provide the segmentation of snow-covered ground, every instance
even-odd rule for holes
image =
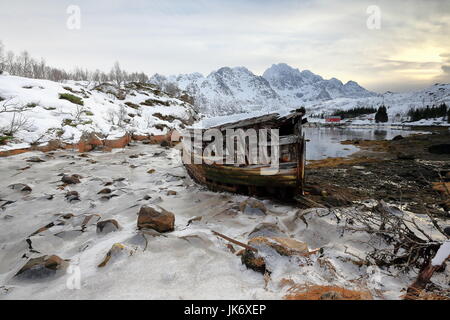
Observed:
[[[286,294],[290,284],[338,285],[348,289],[369,290],[376,299],[398,299],[414,278],[417,270],[406,273],[393,269],[379,269],[373,266],[357,266],[355,257],[363,258],[371,246],[384,245],[382,239],[363,233],[343,232],[344,221],[338,222],[339,210],[312,209],[304,216],[305,220],[297,219],[298,208],[266,200],[262,201],[268,212],[264,215],[255,215],[239,209],[239,204],[248,197],[224,193],[210,192],[192,182],[181,165],[179,150],[139,144],[125,149],[115,149],[112,153],[92,152],[87,157],[71,151],[59,151],[49,154],[33,152],[0,159],[0,271],[0,299],[129,299],[134,298],[165,299],[280,299]],[[213,230],[245,243],[264,222],[272,228],[262,228],[258,235],[291,237],[307,244],[309,249],[323,248],[323,255],[316,254],[309,257],[281,256],[272,251],[264,252],[268,270],[272,271],[270,279],[243,266],[240,258],[227,249],[228,242],[212,234]],[[70,259],[72,270],[80,270],[81,284],[79,289],[72,290],[66,285],[75,273],[35,281],[21,280],[13,277],[29,258],[44,254],[55,254],[64,259]],[[175,231],[158,236],[144,235],[136,229],[137,213],[142,205],[157,205],[175,214]],[[80,232],[80,221],[88,214],[99,214],[102,220],[115,219],[120,225],[120,230],[103,235],[97,234],[95,223],[88,225],[84,232]],[[98,268],[108,251],[116,242],[125,245],[125,254],[110,261],[106,267]],[[32,233],[58,218],[58,214],[75,214],[65,225],[56,225],[47,230],[30,237]],[[61,173],[82,175],[81,183],[61,189]],[[9,189],[10,184],[25,183],[33,189],[30,193]],[[109,182],[114,196],[107,200],[97,193]],[[449,282],[449,270],[433,277],[434,282],[445,285]],[[67,191],[78,191],[80,201],[69,202],[65,197]],[[427,232],[430,226],[424,217],[416,216],[417,221]],[[46,162],[26,162],[32,156],[40,158]],[[168,190],[175,191],[177,195],[168,195]],[[32,252],[26,238],[31,239]]]
[[[122,137],[125,133],[130,132],[141,135],[158,135],[165,134],[171,129],[178,129],[193,122],[197,115],[190,104],[177,99],[173,98],[149,85],[135,84],[131,83],[121,90],[117,90],[114,86],[106,84],[98,86],[90,83],[70,81],[63,83],[12,76],[0,75],[0,131],[8,131],[14,121],[18,124],[19,118],[24,122],[14,134],[14,139],[6,146],[0,146],[0,151],[15,148],[28,147],[31,143],[44,144],[51,139],[60,139],[68,143],[77,143],[84,132],[95,132],[111,139]],[[83,106],[60,98],[60,94],[68,94],[82,99]],[[24,112],[11,112],[19,108],[24,108]]]

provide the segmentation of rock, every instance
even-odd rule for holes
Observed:
[[[32,188],[25,184],[19,183],[15,184],[9,185],[9,189],[10,188],[14,190],[18,190],[22,192],[31,192],[32,190]]]
[[[138,214],[138,218],[137,225],[138,229],[152,229],[162,233],[163,232],[168,232],[174,230],[174,226],[175,218],[174,214],[160,207],[156,208],[154,207],[142,206]]]
[[[241,255],[241,260],[244,265],[248,268],[260,273],[265,274],[266,270],[266,266],[265,261],[263,258],[253,251],[251,250],[245,249]]]
[[[156,172],[156,170],[155,169],[151,169],[147,171],[148,174],[152,174]]]
[[[167,196],[177,195],[177,192],[172,190],[168,190],[170,191],[167,191]]]
[[[52,222],[50,223],[45,226],[40,228],[31,234],[30,237],[34,236],[51,228],[56,225],[54,224],[56,223]]]
[[[445,227],[444,230],[443,230],[446,235],[450,236],[450,225],[449,227]]]
[[[343,298],[341,294],[337,292],[333,291],[329,291],[322,294],[319,299],[322,300],[343,300]]]
[[[450,144],[439,144],[437,145],[433,145],[428,148],[428,150],[430,153],[437,154],[450,154]]]
[[[401,152],[397,153],[397,159],[402,160],[414,160],[416,158],[415,155]]]
[[[398,135],[393,138],[391,139],[394,141],[396,141],[404,139],[405,138],[401,135]]]
[[[117,221],[113,219],[108,220],[100,221],[97,224],[97,229],[96,229],[98,234],[105,234],[116,231],[119,229],[119,225]]]
[[[68,200],[70,202],[74,201],[78,201],[80,200],[79,195],[80,194],[76,191],[71,191],[67,192],[65,196],[66,200]]]
[[[149,140],[144,140],[143,139],[142,144],[147,145],[151,144],[151,141]]]
[[[22,278],[31,279],[38,279],[45,278],[56,275],[58,271],[67,269],[68,264],[68,260],[64,260],[59,257],[55,255],[49,256],[42,256],[37,258],[33,258],[28,261],[18,272],[15,276]]]
[[[189,226],[192,222],[196,221],[200,221],[202,220],[202,216],[196,216],[192,217],[192,218],[188,220],[187,226]]]
[[[101,218],[101,216],[97,214],[93,214],[89,215],[86,215],[83,219],[81,223],[81,228],[83,231],[90,225],[94,224],[100,220]]]
[[[248,199],[244,201],[239,205],[239,210],[245,214],[252,215],[265,215],[267,214],[267,210],[264,204],[260,201],[253,199]]]
[[[137,154],[133,154],[135,155],[130,155],[129,158],[134,159],[139,157],[139,155]]]
[[[118,195],[116,194],[109,194],[102,196],[100,199],[100,200],[107,201],[114,197],[118,197]]]
[[[36,156],[32,157],[26,160],[28,162],[36,163],[45,162],[45,160],[43,160],[40,158]]]
[[[112,190],[109,188],[105,188],[101,190],[96,194],[108,194],[112,193]]]
[[[98,265],[98,268],[100,268],[104,267],[109,263],[111,259],[116,258],[117,258],[123,254],[126,248],[125,245],[124,245],[120,243],[115,243],[107,253],[105,257],[102,262]]]
[[[63,177],[61,179],[62,182],[66,184],[77,184],[81,182],[80,180],[81,176],[77,175],[63,175]]]
[[[265,237],[278,236],[282,236],[283,232],[276,224],[272,223],[261,223],[253,229],[249,235],[249,239],[262,236]]]
[[[160,143],[161,148],[162,147],[169,147],[170,145],[168,141],[164,140]]]
[[[291,256],[295,255],[302,256],[308,255],[309,252],[307,244],[296,240],[291,238],[281,237],[256,237],[249,240],[248,244],[253,247],[260,248],[266,246],[271,248],[275,250],[279,254],[285,256]]]

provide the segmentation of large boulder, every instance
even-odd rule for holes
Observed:
[[[142,206],[138,214],[138,218],[137,225],[138,229],[152,229],[162,233],[165,232],[169,232],[174,230],[174,226],[175,218],[174,214],[160,207],[154,207]]]
[[[50,277],[56,275],[60,271],[65,270],[68,266],[68,260],[64,260],[59,257],[55,255],[49,256],[43,256],[36,258],[29,259],[27,263],[17,272],[16,277],[30,279],[38,279]]]

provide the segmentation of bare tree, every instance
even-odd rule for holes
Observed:
[[[4,51],[4,46],[2,42],[0,40],[0,75],[5,71],[6,63],[6,59]]]
[[[110,73],[111,80],[115,82],[118,87],[120,87],[124,81],[124,72],[122,71],[120,67],[119,62],[115,62],[114,66]]]

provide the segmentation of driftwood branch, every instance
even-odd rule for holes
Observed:
[[[253,247],[236,240],[226,236],[222,234],[212,230],[212,233],[228,241],[237,245],[245,248],[252,251],[257,252],[257,249]]]

